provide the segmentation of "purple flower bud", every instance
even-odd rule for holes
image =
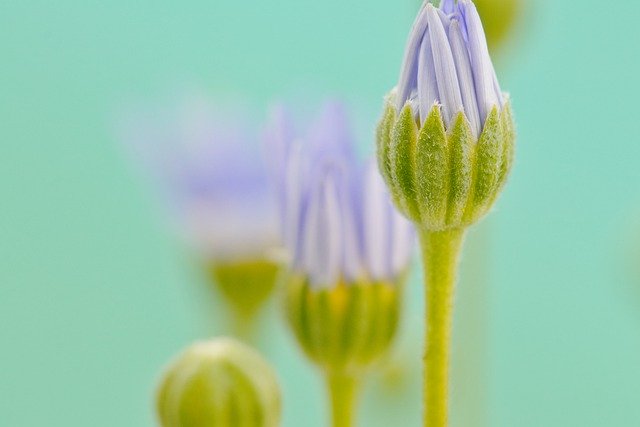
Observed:
[[[396,95],[396,109],[401,110],[407,102],[418,107],[413,111],[423,124],[434,104],[440,105],[445,125],[449,127],[458,113],[463,112],[467,118],[476,137],[480,135],[486,119],[492,108],[496,106],[501,109],[504,102],[489,53],[486,39],[480,18],[475,6],[471,0],[443,0],[439,8],[434,7],[431,3],[425,2],[415,21],[408,40],[402,69]]]
[[[252,132],[245,114],[215,107],[200,96],[180,103],[171,108],[153,110],[146,108],[128,118],[123,136],[134,155],[134,160],[143,166],[143,170],[152,181],[169,213],[169,219],[178,234],[204,258],[211,261],[225,261],[263,258],[280,246],[277,223],[277,210],[275,197],[269,183],[267,170],[258,133]]]
[[[341,281],[354,282],[362,280],[395,282],[408,266],[414,238],[412,225],[394,210],[386,188],[372,161],[364,168],[357,160],[346,114],[341,104],[331,103],[326,106],[322,113],[306,134],[301,137],[275,130],[293,127],[282,122],[287,115],[280,109],[275,111],[267,135],[268,150],[273,157],[274,174],[282,195],[280,207],[285,245],[292,255],[292,270],[308,276],[313,286],[332,287]]]

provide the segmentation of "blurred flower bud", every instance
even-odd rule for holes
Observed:
[[[399,283],[372,283],[364,281],[360,283],[350,283],[340,282],[325,288],[317,288],[309,282],[308,277],[293,274],[289,277],[287,285],[286,304],[287,318],[299,343],[308,357],[327,371],[341,371],[357,373],[377,360],[388,350],[397,330],[399,320],[401,301],[401,288]]]
[[[274,260],[266,259],[257,260],[217,262],[211,262],[209,266],[209,273],[221,292],[234,307],[241,317],[249,319],[259,310],[264,302],[271,294],[275,286],[280,267]]]
[[[396,205],[404,215],[424,229],[434,231],[450,230],[467,226],[477,221],[489,211],[505,183],[512,164],[515,136],[509,98],[501,92],[489,54],[480,18],[474,5],[470,0],[444,0],[439,9],[426,2],[415,22],[409,38],[399,83],[396,89],[387,97],[384,114],[377,130],[378,164]]]
[[[232,107],[225,108],[215,107],[199,96],[178,104],[172,109],[149,110],[133,115],[125,131],[125,137],[138,162],[149,177],[162,197],[171,226],[199,259],[222,293],[234,308],[238,318],[250,318],[270,294],[275,284],[275,277],[281,261],[277,256],[281,250],[275,192],[269,182],[263,148],[257,129],[253,132],[247,114]]]
[[[239,426],[254,427],[275,427],[280,424],[281,408],[281,394],[275,373],[262,357],[253,349],[235,340],[228,338],[220,338],[210,341],[197,343],[188,348],[168,368],[159,386],[157,394],[157,410],[161,426],[166,427],[235,427]]]
[[[523,0],[474,0],[483,22],[486,36],[489,48],[493,52],[499,48],[507,39],[517,22],[523,5]]]
[[[308,356],[327,371],[357,372],[377,359],[389,348],[398,326],[402,285],[407,272],[414,240],[414,232],[411,224],[395,211],[373,161],[363,168],[353,154],[353,141],[348,131],[346,116],[340,105],[330,104],[307,136],[298,140],[301,144],[291,142],[281,166],[284,178],[282,213],[286,216],[285,240],[293,260],[286,283],[286,305],[287,317],[298,341]]]

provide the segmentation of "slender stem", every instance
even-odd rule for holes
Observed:
[[[237,307],[231,307],[230,320],[230,330],[233,335],[234,336],[248,343],[255,344],[256,320],[258,313],[247,313],[237,309]]]
[[[325,374],[331,401],[332,423],[332,427],[351,427],[355,425],[354,423],[356,410],[355,406],[357,397],[358,381],[354,376],[341,372],[332,372],[330,371]]]
[[[450,357],[451,326],[453,307],[453,296],[455,287],[457,264],[465,230],[459,229],[449,231],[437,232],[421,231],[420,236],[425,273],[426,301],[426,350],[424,358],[424,427],[446,427],[448,422],[449,361]]]

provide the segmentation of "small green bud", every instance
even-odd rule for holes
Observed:
[[[379,167],[398,209],[407,217],[422,228],[432,231],[441,231],[465,227],[476,222],[490,210],[506,181],[513,161],[515,135],[509,100],[500,110],[496,106],[489,112],[479,137],[475,138],[469,121],[462,111],[453,118],[449,130],[445,126],[440,107],[436,104],[430,110],[421,128],[410,103],[406,104],[401,112],[397,115],[394,96],[387,98],[384,114],[377,131],[377,148]]]
[[[244,318],[251,318],[260,308],[272,293],[274,289],[280,266],[274,261],[266,259],[260,259],[233,261],[218,261],[207,266],[212,281],[237,312]]]
[[[157,394],[157,410],[161,426],[166,427],[275,427],[279,425],[281,414],[281,394],[275,373],[262,357],[253,349],[233,339],[227,338],[220,338],[215,340],[197,343],[191,346],[174,361],[167,370],[159,386]]]
[[[388,350],[397,330],[399,319],[402,286],[393,283],[379,282],[374,283],[364,282],[347,283],[342,282],[330,287],[318,287],[310,284],[308,278],[301,274],[292,274],[287,281],[285,306],[288,321],[298,341],[309,358],[327,371],[357,373],[376,361]]]

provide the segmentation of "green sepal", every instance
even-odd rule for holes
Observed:
[[[388,185],[391,181],[391,167],[390,160],[391,134],[396,118],[396,110],[392,103],[388,100],[387,100],[382,118],[378,124],[376,131],[376,147],[377,159],[380,171],[383,178]]]
[[[417,182],[417,198],[422,222],[438,228],[444,227],[446,214],[450,179],[449,152],[446,133],[439,106],[435,104],[430,111],[419,133],[416,154],[415,168],[420,174],[414,172]]]
[[[378,127],[378,157],[379,167],[398,210],[421,228],[430,231],[442,231],[463,228],[474,223],[487,213],[497,198],[507,179],[512,166],[515,141],[515,132],[509,99],[500,110],[496,105],[489,113],[479,137],[474,136],[469,122],[463,112],[458,113],[448,128],[444,125],[439,106],[434,105],[419,131],[410,103],[406,105],[398,115],[388,97],[384,115]],[[389,120],[396,121],[390,126]]]
[[[471,190],[473,174],[473,161],[475,141],[469,122],[464,114],[461,111],[456,117],[448,134],[448,138],[450,147],[450,177],[451,181],[449,190],[449,194],[447,216],[446,224],[457,224],[461,223]]]
[[[500,118],[502,126],[504,142],[502,165],[498,182],[499,191],[504,185],[508,177],[512,167],[515,149],[515,140],[516,136],[514,123],[512,115],[511,103],[507,100],[500,114]]]
[[[299,343],[307,356],[325,370],[335,372],[346,372],[357,373],[379,359],[388,350],[397,330],[399,319],[402,284],[373,283],[363,279],[350,283],[340,282],[330,288],[315,288],[299,275],[293,274],[287,281],[287,295],[285,301],[287,319]],[[304,294],[304,298],[299,297]]]
[[[490,112],[486,120],[481,134],[477,144],[476,151],[473,191],[470,202],[467,209],[466,218],[470,223],[474,222],[488,210],[494,198],[501,172],[504,147],[504,141],[502,127],[497,107],[494,107]]]
[[[420,212],[418,208],[417,191],[415,171],[416,159],[416,151],[418,128],[411,108],[408,103],[403,109],[397,119],[392,130],[391,137],[389,154],[390,164],[390,190],[393,197],[401,211],[409,218],[415,222],[420,222]]]

